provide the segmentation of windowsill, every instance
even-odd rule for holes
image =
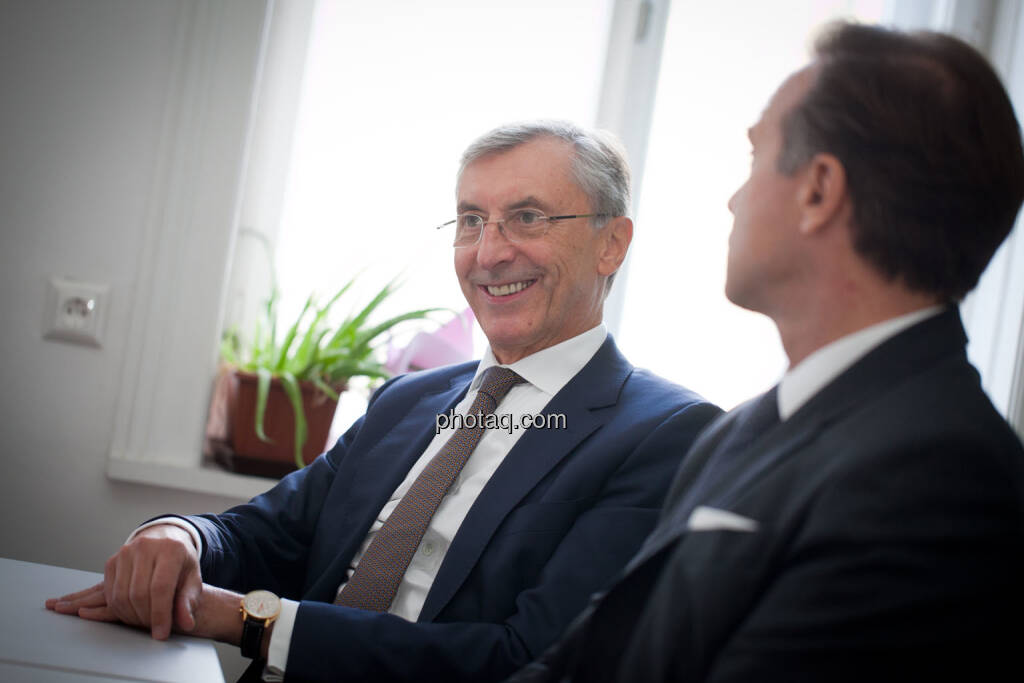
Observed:
[[[107,475],[111,480],[127,482],[247,500],[269,489],[276,483],[275,479],[231,473],[210,462],[189,466],[124,459],[110,455],[107,460]]]
[[[114,447],[108,453],[106,471],[108,478],[115,481],[134,483],[164,488],[233,498],[245,501],[268,490],[277,483],[279,479],[234,473],[223,469],[211,459],[203,458],[197,463],[194,458],[183,453],[181,463],[147,461],[139,458],[136,452],[146,452],[144,443],[134,452],[128,449]],[[341,395],[325,451],[341,436],[342,432],[366,411],[368,391],[360,390],[345,391]]]

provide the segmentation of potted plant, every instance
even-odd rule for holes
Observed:
[[[251,340],[244,344],[236,329],[225,333],[221,347],[222,368],[211,405],[211,419],[219,403],[223,427],[211,450],[219,462],[234,471],[278,477],[309,462],[323,451],[339,396],[352,377],[386,378],[388,374],[377,352],[384,335],[402,322],[424,318],[438,308],[415,310],[373,324],[371,314],[398,288],[394,280],[383,287],[366,305],[334,326],[328,315],[355,282],[353,278],[321,306],[311,294],[297,318],[279,339],[276,288],[266,303]]]

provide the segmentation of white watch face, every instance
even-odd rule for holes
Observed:
[[[257,590],[247,593],[243,600],[243,604],[246,611],[250,616],[260,619],[268,619],[277,616],[280,610],[280,600],[277,596],[270,592],[265,590]]]

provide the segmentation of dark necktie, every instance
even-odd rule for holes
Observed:
[[[479,390],[467,414],[476,417],[472,427],[464,426],[457,430],[425,467],[375,536],[360,560],[353,574],[336,600],[336,604],[368,610],[382,612],[388,609],[410,562],[436,510],[478,443],[484,432],[481,416],[490,415],[513,386],[526,381],[509,368],[494,366],[485,370]]]
[[[696,504],[702,504],[709,493],[719,488],[722,483],[735,476],[737,459],[755,439],[764,434],[780,422],[777,394],[779,390],[777,386],[758,398],[739,414],[733,427],[714,448],[701,473],[679,504],[679,508],[687,510],[686,515]]]
[[[756,438],[780,422],[780,417],[778,403],[778,386],[772,389],[755,400],[740,417],[735,426],[716,449],[721,453],[727,452],[732,453],[744,448]]]

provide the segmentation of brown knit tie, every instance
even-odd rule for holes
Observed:
[[[354,572],[335,602],[340,605],[381,612],[388,609],[410,562],[437,508],[478,443],[484,431],[480,416],[492,414],[511,387],[525,380],[507,367],[493,366],[484,372],[479,390],[467,414],[477,418],[474,427],[463,426],[455,432],[425,467],[375,536],[360,560]]]

